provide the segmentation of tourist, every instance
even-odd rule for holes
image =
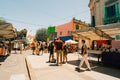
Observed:
[[[82,45],[83,43],[81,50],[81,52],[82,56],[81,61],[78,67],[76,67],[76,71],[77,69],[80,73],[80,70],[84,62],[85,62],[88,68],[88,69],[86,70],[91,71],[90,65],[87,58],[88,58],[87,45],[86,47],[85,40],[82,40]]]
[[[7,55],[8,50],[8,46],[4,40],[3,46],[5,50],[4,54]]]
[[[40,45],[40,51],[41,55],[43,55],[44,48],[43,43],[43,41]],[[43,53],[41,53],[41,52],[42,52]]]
[[[48,46],[46,41],[45,43],[44,46],[44,53],[47,53]]]
[[[37,42],[36,53],[38,56],[40,53],[40,42]]]
[[[22,44],[24,43],[20,42],[19,41],[20,53],[21,55],[23,50],[23,45]]]
[[[16,54],[19,47],[18,41],[17,43],[15,40],[14,45],[14,49]]]
[[[63,48],[63,63],[67,63],[67,58],[68,48],[67,43],[66,45],[64,41]]]
[[[9,42],[8,47],[8,53],[10,56],[12,48],[12,44],[10,40]]]
[[[33,40],[32,45],[31,43],[32,47],[32,49],[33,51],[32,53],[34,56],[36,48],[37,44],[36,40]]]
[[[49,52],[50,50],[49,61],[47,62],[54,62],[55,61],[54,56],[54,43],[52,41],[49,45]]]
[[[62,55],[63,51],[62,53],[63,47],[63,42],[62,39],[61,41],[59,37],[56,41],[55,39],[55,45],[56,49],[55,47],[56,51],[57,60],[57,64],[56,64],[58,67],[59,63],[59,57],[60,59],[60,65],[62,65]]]

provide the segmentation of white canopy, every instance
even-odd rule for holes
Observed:
[[[64,42],[67,44],[76,44],[79,43],[73,40],[68,40]]]
[[[13,38],[17,37],[17,35],[15,31],[15,28],[11,25],[13,24],[7,23],[3,24],[1,24],[0,27],[0,38]]]

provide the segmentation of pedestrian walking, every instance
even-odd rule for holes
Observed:
[[[3,45],[5,50],[4,54],[7,55],[8,50],[8,46],[6,42],[4,42]]]
[[[47,53],[48,46],[46,41],[45,43],[44,48],[44,53]]]
[[[90,65],[88,61],[88,56],[87,47],[85,43],[85,40],[82,40],[82,45],[83,43],[81,50],[81,52],[82,56],[81,61],[78,67],[76,67],[76,71],[77,69],[80,73],[80,70],[84,62],[85,62],[86,66],[87,64],[88,69],[86,70],[91,71],[91,69]]]
[[[36,40],[34,40],[31,45],[32,45],[32,49],[33,51],[32,53],[34,56],[36,48],[37,44]]]
[[[19,42],[20,54],[22,54],[23,49],[22,42]]]
[[[40,51],[41,55],[43,55],[44,48],[43,43],[43,41],[40,45]],[[41,52],[42,52],[43,53],[41,53]]]
[[[59,63],[59,58],[60,60],[60,65],[62,65],[62,61],[63,49],[63,42],[62,39],[61,41],[59,37],[55,42],[55,45],[56,49],[55,47],[56,51],[57,60],[57,64],[56,64],[58,67]]]
[[[15,41],[14,44],[14,48],[16,54],[18,49],[19,49],[19,45],[18,42]]]
[[[67,63],[67,58],[68,48],[67,44],[65,44],[64,40],[63,42],[63,63]]]
[[[40,53],[40,42],[37,42],[36,53],[38,56]]]
[[[49,45],[49,50],[50,52],[49,57],[49,61],[47,62],[55,62],[54,55],[54,43],[52,41]]]
[[[8,46],[8,53],[10,56],[12,48],[12,44],[11,41],[9,41]]]

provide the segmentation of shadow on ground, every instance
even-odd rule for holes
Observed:
[[[104,74],[118,78],[120,78],[120,68],[118,68],[111,66],[113,67],[109,66],[105,66],[101,64],[103,63],[98,63],[98,62],[93,60],[89,60],[90,64],[91,68],[92,66],[92,71],[94,71]],[[80,60],[72,60],[67,62],[69,63],[67,64],[78,66],[80,62]],[[83,68],[87,68],[85,64],[83,64],[82,68],[83,66]]]
[[[7,56],[0,56],[0,62],[4,62],[9,55],[5,55]],[[0,63],[0,65],[1,65],[1,64]]]

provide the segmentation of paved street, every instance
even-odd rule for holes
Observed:
[[[97,58],[89,57],[91,66],[92,66],[92,71],[88,71],[84,70],[87,68],[84,66],[83,67],[83,72],[79,72],[75,71],[75,68],[78,64],[78,58],[79,58],[78,54],[74,53],[75,54],[70,53],[69,55],[68,53],[68,63],[66,64],[61,65],[63,66],[55,66],[55,64],[53,63],[46,63],[47,60],[48,62],[48,55],[50,54],[45,54],[41,56],[34,55],[30,55],[26,57],[27,63],[29,67],[29,70],[31,77],[32,80],[120,80],[120,70],[115,68],[111,68],[105,67],[99,64],[98,65]]]
[[[27,55],[25,51],[22,52],[25,54],[19,54],[19,51],[18,54],[14,54],[14,50],[11,55],[4,58],[0,57],[0,65],[1,63],[0,68],[0,80],[29,80],[28,74],[25,61],[25,56],[29,55],[29,51],[26,52],[28,53]]]
[[[120,69],[112,68],[110,67],[106,67],[101,65],[97,62],[97,58],[91,57],[89,57],[90,62],[92,69],[92,71],[86,71],[86,66],[83,66],[82,70],[84,71],[80,72],[75,71],[75,67],[77,66],[79,62],[78,59],[80,59],[80,55],[79,57],[77,53],[69,53],[68,56],[68,63],[61,66],[55,66],[55,64],[53,63],[47,63],[49,54],[47,53],[41,56],[31,54],[31,50],[27,50],[29,51],[23,51],[23,54],[19,54],[19,51],[18,54],[14,54],[14,52],[13,51],[11,55],[4,58],[1,58],[0,56],[0,76],[1,80],[34,80],[120,80]],[[24,62],[27,62],[28,70],[30,71],[27,71],[26,63]],[[29,79],[28,72],[30,76],[30,78]],[[26,61],[25,59],[26,57]]]

